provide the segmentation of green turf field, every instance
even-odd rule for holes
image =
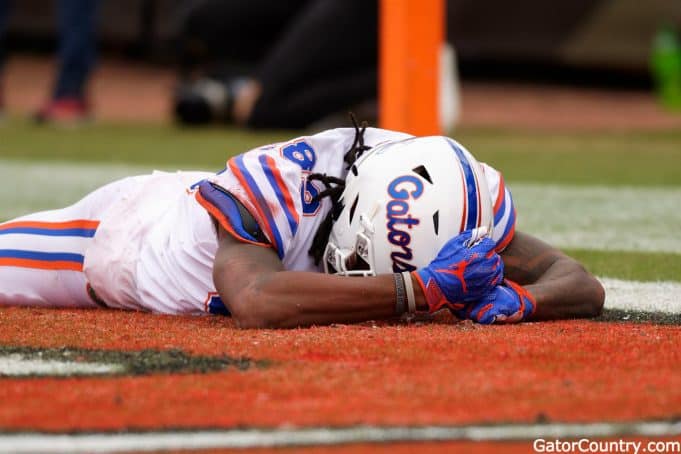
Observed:
[[[508,181],[612,185],[681,186],[681,131],[662,132],[598,133],[559,134],[476,129],[458,131],[452,135],[480,160],[491,163],[503,172]],[[0,131],[0,158],[36,161],[51,161],[102,162],[149,165],[153,167],[220,168],[226,158],[259,145],[285,140],[304,133],[299,131],[247,132],[237,129],[183,129],[160,125],[98,125],[76,130],[69,130],[37,127],[23,121],[12,121],[5,124]]]
[[[518,211],[518,228],[535,234],[561,247],[585,263],[587,267],[599,276],[638,281],[681,281],[681,215],[677,207],[681,202],[681,131],[647,132],[557,134],[501,130],[465,129],[452,135],[477,157],[502,171],[513,193]],[[167,170],[183,169],[220,170],[230,156],[256,146],[295,137],[301,131],[249,132],[232,129],[180,129],[169,126],[99,124],[75,130],[36,127],[24,121],[12,120],[0,126],[0,178],[7,190],[0,194],[0,219],[7,219],[31,211],[58,207],[74,201],[88,191],[112,179],[156,169]]]

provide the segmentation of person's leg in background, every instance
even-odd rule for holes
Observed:
[[[352,67],[343,72],[328,75],[324,78],[312,80],[301,86],[297,86],[285,91],[263,94],[256,104],[248,124],[253,127],[299,129],[314,125],[318,130],[351,125],[347,111],[353,111],[359,120],[374,120],[376,116],[375,98],[377,91],[377,73],[375,67]]]
[[[274,40],[292,17],[296,14],[307,0],[286,1],[274,0],[194,0],[180,14],[180,28],[178,40],[180,67],[181,74],[187,76],[194,72],[198,72],[202,75],[219,76],[222,71],[231,75],[243,76],[255,66],[272,46]]]
[[[9,13],[10,13],[10,0],[0,0],[0,116],[2,116],[4,109],[4,87],[3,80],[4,66],[6,58],[5,36]]]
[[[253,127],[273,127],[300,128],[337,111],[350,108],[356,104],[376,97],[376,76],[377,60],[378,6],[376,0],[316,0],[309,3],[294,19],[259,66],[250,85],[235,97],[234,118],[236,123]]]
[[[86,95],[87,83],[96,63],[97,53],[96,35],[99,0],[57,0],[57,10],[59,35],[58,54],[58,71],[51,99],[46,104],[36,115],[36,121],[41,122],[75,122],[86,120],[90,113]]]
[[[180,122],[187,124],[200,124],[225,118],[233,99],[233,92],[239,85],[241,80],[252,72],[290,20],[309,0],[290,0],[283,2],[279,0],[196,0],[188,3],[178,15],[179,31],[177,40],[180,82],[174,95],[175,115]]]

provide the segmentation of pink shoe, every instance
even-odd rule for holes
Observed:
[[[68,126],[85,123],[91,119],[89,106],[83,99],[77,98],[63,98],[50,101],[37,112],[34,116],[35,123],[44,124],[51,124]]]
[[[4,115],[4,101],[3,92],[1,80],[0,78],[0,120],[2,120]]]

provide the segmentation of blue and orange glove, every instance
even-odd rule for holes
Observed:
[[[505,278],[503,283],[497,286],[479,301],[468,304],[466,308],[455,312],[458,317],[464,319],[470,319],[481,324],[504,323],[517,323],[525,320],[534,313],[536,306],[536,302],[533,296],[524,288],[518,284]]]
[[[493,240],[485,236],[487,232],[487,228],[479,228],[464,232],[448,241],[441,249],[435,259],[426,267],[413,272],[423,291],[431,314],[443,308],[448,308],[453,311],[458,311],[467,307],[466,303],[479,301],[493,289],[503,279],[503,263],[500,257],[494,250],[495,244]]]

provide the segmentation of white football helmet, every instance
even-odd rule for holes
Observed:
[[[340,199],[343,208],[333,226],[323,258],[325,272],[333,274],[364,276],[415,270],[430,263],[447,241],[463,231],[478,228],[480,232],[492,232],[493,210],[491,197],[481,166],[465,148],[452,139],[441,136],[413,138],[379,145],[365,153],[351,168],[348,174],[344,191]]]

